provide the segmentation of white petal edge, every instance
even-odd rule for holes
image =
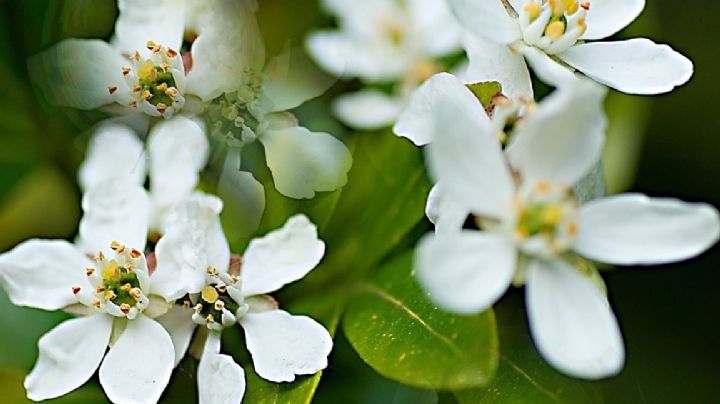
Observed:
[[[525,57],[529,65],[538,78],[544,82],[555,87],[562,87],[568,83],[572,83],[577,77],[571,70],[554,60],[544,52],[536,47],[524,46],[520,50]]]
[[[623,194],[589,202],[581,207],[578,221],[579,235],[574,248],[577,253],[593,260],[617,265],[658,264],[674,262],[690,258],[700,254],[715,244],[720,236],[720,221],[717,210],[710,205],[703,203],[687,203],[676,199],[666,198],[652,198],[639,194]]]
[[[404,101],[402,98],[390,96],[378,90],[369,89],[360,91],[353,93],[345,94],[337,98],[333,103],[332,107],[334,115],[344,123],[353,128],[361,130],[374,130],[390,126],[394,123],[401,111],[404,105]]]
[[[620,330],[607,298],[590,277],[583,274],[568,264],[561,260],[545,261],[533,260],[527,265],[526,300],[529,324],[537,350],[549,364],[560,371],[571,376],[586,379],[597,379],[612,376],[620,372],[624,363],[624,347]]]
[[[509,46],[496,43],[472,34],[464,34],[463,43],[468,55],[469,63],[465,77],[466,81],[473,83],[491,81],[496,81],[501,84],[504,95],[514,100],[521,96],[527,99],[533,99],[532,83],[527,64],[522,54],[512,50]]]
[[[441,184],[435,184],[430,191],[426,203],[425,212],[427,217],[435,226],[436,233],[454,232],[462,230],[464,224],[470,213],[468,209],[457,203],[448,197],[443,189]]]
[[[164,315],[155,319],[158,323],[162,325],[170,336],[172,340],[175,351],[175,360],[174,365],[177,366],[185,355],[189,347],[192,337],[197,326],[192,320],[193,310],[185,308],[179,305],[175,305]]]
[[[428,293],[430,299],[443,309],[460,314],[474,314],[490,308],[505,292],[510,285],[516,269],[517,253],[512,240],[507,237],[491,233],[465,230],[461,232],[431,235],[425,236],[418,245],[415,257],[416,276],[420,284]]]
[[[623,29],[635,20],[642,12],[645,6],[645,0],[592,0],[590,9],[586,14],[587,29],[581,39],[589,40],[601,39],[609,37]]]
[[[243,368],[237,364],[231,356],[219,354],[220,342],[220,333],[211,332],[208,336],[208,338],[197,372],[197,380],[200,404],[238,404],[241,402],[245,392],[246,386],[245,376]]]
[[[119,12],[115,27],[115,35],[112,42],[118,51],[131,54],[137,51],[145,51],[147,42],[151,40],[180,52],[185,28],[185,3],[172,0],[158,0],[150,2],[142,0],[119,0],[117,5]]]
[[[84,190],[109,180],[118,179],[133,183],[140,184],[144,182],[146,171],[144,148],[142,143],[133,130],[122,124],[101,124],[92,137],[88,146],[86,157],[79,169],[78,176],[79,183]]]
[[[479,35],[489,40],[502,44],[509,44],[521,38],[520,26],[518,22],[510,16],[500,0],[481,1],[469,0],[449,0],[449,5],[463,27],[474,34]]]

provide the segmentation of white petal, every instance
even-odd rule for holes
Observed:
[[[442,188],[441,184],[436,184],[430,191],[427,199],[425,211],[427,217],[435,226],[435,231],[439,233],[460,231],[470,213],[468,209],[457,203],[447,196],[445,191]]]
[[[523,181],[532,183],[542,180],[572,185],[590,171],[600,158],[604,144],[607,121],[603,107],[606,89],[592,81],[583,79],[559,89],[542,101],[537,109],[531,112],[516,130],[506,152],[513,168],[519,171]]]
[[[38,341],[39,353],[37,362],[34,368],[25,380],[28,398],[35,401],[39,401],[58,397],[66,394],[78,388],[87,382],[95,372],[103,359],[112,331],[112,317],[107,315],[92,315],[92,316],[68,320],[62,323],[42,337]]]
[[[299,106],[305,102],[321,95],[335,83],[335,79],[321,72],[318,67],[307,58],[300,49],[289,49],[269,61],[265,68],[266,81],[263,90],[264,94],[272,104],[271,112],[290,110]]]
[[[449,7],[445,1],[427,0],[410,0],[407,4],[413,31],[413,38],[423,49],[423,53],[429,56],[442,57],[461,49],[461,41],[462,29]]]
[[[332,349],[333,344],[331,336],[323,326],[311,318],[304,316],[292,316],[283,310],[273,310],[260,313],[253,313],[247,314],[242,318],[241,323],[245,333],[247,347],[251,354],[256,372],[261,377],[272,382],[290,382],[295,380],[295,375],[306,375],[313,374],[327,367],[327,359]]]
[[[134,320],[128,321],[127,326],[118,340],[108,353],[100,368],[99,375],[101,384],[110,400],[117,403],[153,403],[157,402],[168,383],[173,369],[175,354],[171,338],[159,323],[141,314]]]
[[[337,98],[333,104],[333,112],[342,122],[353,128],[361,130],[374,130],[390,126],[394,123],[404,105],[404,99],[390,96],[380,91],[372,89],[368,89],[352,93],[345,94]]]
[[[150,203],[147,193],[141,185],[114,181],[109,181],[93,187],[84,194],[82,204],[84,214],[79,226],[79,245],[86,254],[96,255],[100,250],[110,254],[110,245],[113,240],[130,247],[142,251],[145,247],[149,228],[150,214]]]
[[[175,366],[177,366],[183,358],[188,348],[197,325],[191,319],[194,310],[185,308],[179,305],[175,305],[164,315],[155,320],[162,325],[171,337],[175,352]]]
[[[171,119],[160,122],[152,129],[147,142],[150,158],[150,177],[151,193],[156,210],[161,212],[182,202],[189,197],[199,181],[199,173],[207,163],[209,146],[205,133],[204,125],[195,120],[184,117],[178,116]],[[156,217],[153,221],[157,222],[162,220]]]
[[[143,144],[134,132],[127,126],[116,124],[102,124],[92,138],[88,146],[86,158],[80,167],[78,177],[80,185],[84,190],[109,180],[120,179],[132,183],[143,184],[146,173],[145,158]]]
[[[638,194],[626,194],[617,196],[599,199],[586,204],[581,208],[579,218],[579,236],[575,246],[575,251],[590,259],[613,264],[625,265],[669,263],[690,258],[701,253],[716,243],[720,234],[720,223],[717,210],[712,206],[702,203],[693,204],[667,198],[651,198]]]
[[[118,0],[118,6],[119,14],[116,22],[113,43],[118,50],[130,54],[145,50],[148,41],[152,41],[180,52],[185,28],[185,3],[174,0],[157,0],[149,2],[142,0]]]
[[[617,322],[606,297],[589,276],[583,274],[563,261],[557,260],[545,262],[534,260],[528,266],[526,290],[526,302],[530,327],[536,347],[540,353],[550,365],[571,376],[588,379],[596,379],[617,374],[622,368],[624,361],[624,350],[622,338]]]
[[[473,33],[484,37],[489,40],[503,44],[508,44],[513,42],[521,37],[520,27],[517,21],[513,19],[505,8],[500,0],[483,1],[467,0],[449,0],[449,5],[465,29]]]
[[[690,60],[667,45],[661,45],[643,37],[624,41],[588,43],[574,46],[558,56],[564,61],[588,76],[619,91],[630,94],[652,95],[671,91],[674,87],[682,85],[690,79],[693,73],[693,64]]]
[[[492,306],[505,292],[511,283],[516,268],[517,252],[510,238],[488,232],[462,231],[463,232],[428,235],[421,240],[416,251],[415,266],[418,280],[429,295],[430,299],[446,310],[461,314],[472,314],[480,312]]]
[[[497,43],[475,35],[467,34],[463,36],[463,43],[468,55],[469,63],[465,79],[472,83],[490,81],[498,81],[502,86],[503,94],[512,99],[516,99],[521,96],[533,100],[533,92],[531,80],[527,65],[522,54],[513,51],[509,46]]]
[[[541,50],[535,47],[526,46],[520,49],[533,71],[542,81],[555,87],[560,87],[572,82],[577,78],[571,70],[566,67],[561,65]]]
[[[482,105],[470,90],[456,77],[448,73],[439,73],[426,80],[413,94],[408,105],[400,115],[393,129],[397,135],[408,138],[417,145],[424,145],[433,141],[436,137],[444,136],[448,129],[444,124],[454,118],[470,122],[473,126],[477,126],[479,132],[490,127],[488,118]],[[442,116],[443,113],[453,113],[453,117]]]
[[[346,146],[339,140],[328,133],[312,132],[303,127],[291,127],[282,129],[265,131],[259,139],[265,148],[266,162],[272,173],[275,186],[280,193],[286,196],[297,199],[314,197],[316,192],[332,191],[345,185],[347,181],[347,174],[352,164],[352,157]]]
[[[56,310],[78,302],[72,292],[72,287],[90,288],[85,273],[85,268],[93,263],[83,253],[70,243],[62,240],[44,240],[32,239],[22,243],[10,251],[0,255],[0,284],[15,305],[31,307],[47,310]]]
[[[434,113],[434,130],[439,134],[428,148],[427,163],[431,175],[445,187],[448,197],[469,208],[473,213],[496,218],[505,218],[511,213],[514,184],[497,136],[491,129],[489,120],[484,111],[473,114],[458,109],[455,104],[441,103],[436,105]]]
[[[128,64],[118,51],[102,40],[66,39],[44,52],[31,58],[28,62],[31,77],[43,95],[52,104],[83,109],[94,109],[115,102],[107,89],[110,85],[120,86],[125,84],[122,74],[122,67]]]
[[[231,152],[226,155],[222,173],[218,182],[217,189],[218,196],[225,201],[224,211],[228,218],[232,218],[234,234],[240,236],[248,236],[258,230],[266,205],[265,188],[250,172],[240,170],[240,152]],[[227,237],[232,237],[233,233],[229,233]]]
[[[282,228],[271,232],[262,238],[252,239],[243,256],[242,275],[242,292],[246,296],[269,293],[278,290],[284,285],[301,279],[318,265],[324,254],[326,244],[317,237],[317,229],[306,216],[300,214],[290,218]]]
[[[645,0],[593,0],[586,16],[587,30],[581,39],[589,40],[606,38],[616,33],[628,25],[636,19],[644,9],[645,4]]]
[[[192,45],[191,51],[193,63],[192,68],[187,75],[187,92],[198,96],[204,101],[209,101],[225,92],[236,91],[241,83],[245,83],[248,79],[246,69],[251,70],[253,74],[258,75],[265,60],[263,44],[251,2],[223,1],[213,1],[200,8],[196,15],[187,17],[195,20],[192,27],[199,35]]]
[[[208,338],[197,372],[199,399],[199,404],[239,404],[242,400],[246,386],[244,371],[230,356],[219,354],[220,334],[211,332]]]

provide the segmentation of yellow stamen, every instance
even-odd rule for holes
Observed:
[[[120,277],[120,272],[118,264],[115,260],[111,260],[102,270],[102,276],[104,280],[112,280],[119,281]]]
[[[545,30],[545,35],[554,41],[558,40],[564,34],[565,30],[565,23],[561,21],[556,21],[549,23]]]
[[[533,20],[539,16],[542,10],[542,8],[540,4],[533,2],[532,2],[525,4],[526,5],[522,8],[529,17],[531,22]]]
[[[201,296],[202,299],[206,302],[212,304],[216,302],[218,300],[219,296],[218,291],[212,286],[206,286],[206,287],[202,289]]]

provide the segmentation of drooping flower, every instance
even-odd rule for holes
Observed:
[[[449,4],[462,24],[475,37],[466,39],[465,47],[476,65],[473,70],[492,72],[500,70],[515,77],[517,87],[527,87],[528,73],[524,57],[542,80],[554,85],[573,78],[572,72],[576,69],[591,78],[619,91],[631,94],[656,94],[668,92],[689,80],[693,72],[692,62],[668,46],[657,44],[648,39],[642,38],[610,42],[584,42],[606,38],[618,32],[632,22],[643,11],[645,0],[450,0]]]
[[[334,113],[345,123],[354,128],[370,130],[389,126],[395,121],[411,92],[429,76],[452,67],[443,65],[438,59],[460,51],[460,28],[444,1],[428,0],[412,0],[399,2],[394,0],[376,0],[361,2],[349,0],[324,0],[323,5],[326,10],[338,17],[339,30],[317,32],[310,35],[306,44],[309,52],[324,69],[340,77],[351,78],[357,77],[367,84],[396,83],[396,87],[390,95],[376,89],[366,89],[339,97],[334,104]]]
[[[249,68],[263,50],[255,34],[257,30],[252,3],[218,0],[199,2],[187,0],[166,0],[147,2],[135,0],[120,0],[118,4],[119,14],[115,26],[115,34],[109,43],[96,39],[67,39],[30,60],[29,64],[33,78],[49,101],[58,105],[87,109],[106,107],[119,113],[138,111],[150,116],[169,118],[186,107],[188,103],[195,104],[192,110],[197,110],[202,102],[208,102],[225,92],[235,90],[241,81],[243,69]]]
[[[436,136],[428,150],[428,167],[450,198],[469,208],[481,231],[466,230],[428,235],[419,244],[416,256],[417,279],[438,305],[454,312],[473,313],[487,309],[504,294],[510,284],[525,285],[527,309],[531,331],[540,354],[555,368],[572,376],[593,379],[609,376],[619,372],[624,363],[624,350],[621,333],[595,269],[581,258],[617,265],[647,265],[680,261],[698,255],[715,243],[720,235],[720,223],[717,210],[709,205],[685,203],[674,199],[657,199],[638,194],[629,194],[596,199],[581,206],[570,187],[584,172],[578,167],[596,158],[602,146],[591,137],[578,133],[574,137],[547,123],[531,136],[517,136],[504,153],[487,121],[465,113],[457,104],[440,104],[437,123],[444,136]],[[575,119],[572,113],[565,119]]]
[[[157,245],[157,278],[163,280],[161,293],[168,298],[184,298],[163,317],[159,320],[173,337],[176,349],[176,364],[184,356],[198,325],[205,329],[196,331],[198,335],[208,334],[198,370],[198,385],[201,403],[236,403],[241,401],[245,389],[244,370],[229,356],[220,354],[220,334],[223,329],[238,324],[244,329],[248,349],[252,356],[255,370],[262,378],[275,382],[291,382],[298,375],[313,374],[327,367],[327,358],[332,348],[332,339],[324,327],[309,317],[291,315],[279,309],[276,301],[266,294],[276,291],[284,285],[301,279],[318,264],[324,253],[325,245],[317,236],[316,228],[304,215],[291,217],[283,227],[259,239],[253,239],[242,257],[241,271],[237,272],[241,263],[235,259],[231,269],[229,253],[217,216],[222,204],[219,198],[204,196],[189,203],[178,214],[183,218],[173,224]]]

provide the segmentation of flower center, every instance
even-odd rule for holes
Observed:
[[[211,129],[213,137],[223,140],[230,146],[241,146],[255,140],[263,113],[263,104],[262,93],[265,80],[262,76],[253,72],[250,67],[244,68],[245,84],[241,85],[237,91],[225,94],[216,100],[209,106],[208,113],[214,124]]]
[[[73,292],[80,303],[94,310],[107,313],[117,317],[125,317],[132,319],[145,310],[149,304],[149,300],[144,291],[149,280],[146,265],[141,252],[135,249],[130,249],[114,241],[110,247],[115,251],[115,258],[108,260],[101,251],[96,258],[96,267],[86,267],[86,274],[91,285],[95,289],[91,291],[85,291],[78,287],[72,287]]]
[[[114,85],[108,87],[108,91],[119,104],[138,109],[151,116],[161,116],[168,118],[178,111],[182,109],[185,103],[185,99],[181,92],[185,76],[182,57],[174,50],[160,45],[148,40],[147,47],[151,54],[150,58],[143,58],[138,51],[128,58],[131,66],[122,68],[122,72],[129,91],[119,91],[118,86]]]
[[[198,302],[195,306],[192,320],[197,324],[206,326],[212,330],[221,330],[226,327],[234,325],[248,310],[248,306],[245,302],[241,292],[239,279],[235,276],[231,276],[225,273],[219,273],[213,268],[208,268],[208,274],[211,284],[209,284],[202,289]],[[185,305],[189,306],[189,302]]]
[[[576,0],[527,0],[522,8],[518,12],[518,17],[523,35],[523,39],[527,44],[542,49],[548,54],[558,54],[573,46],[587,30],[586,15],[591,6],[589,1],[580,2]]]

